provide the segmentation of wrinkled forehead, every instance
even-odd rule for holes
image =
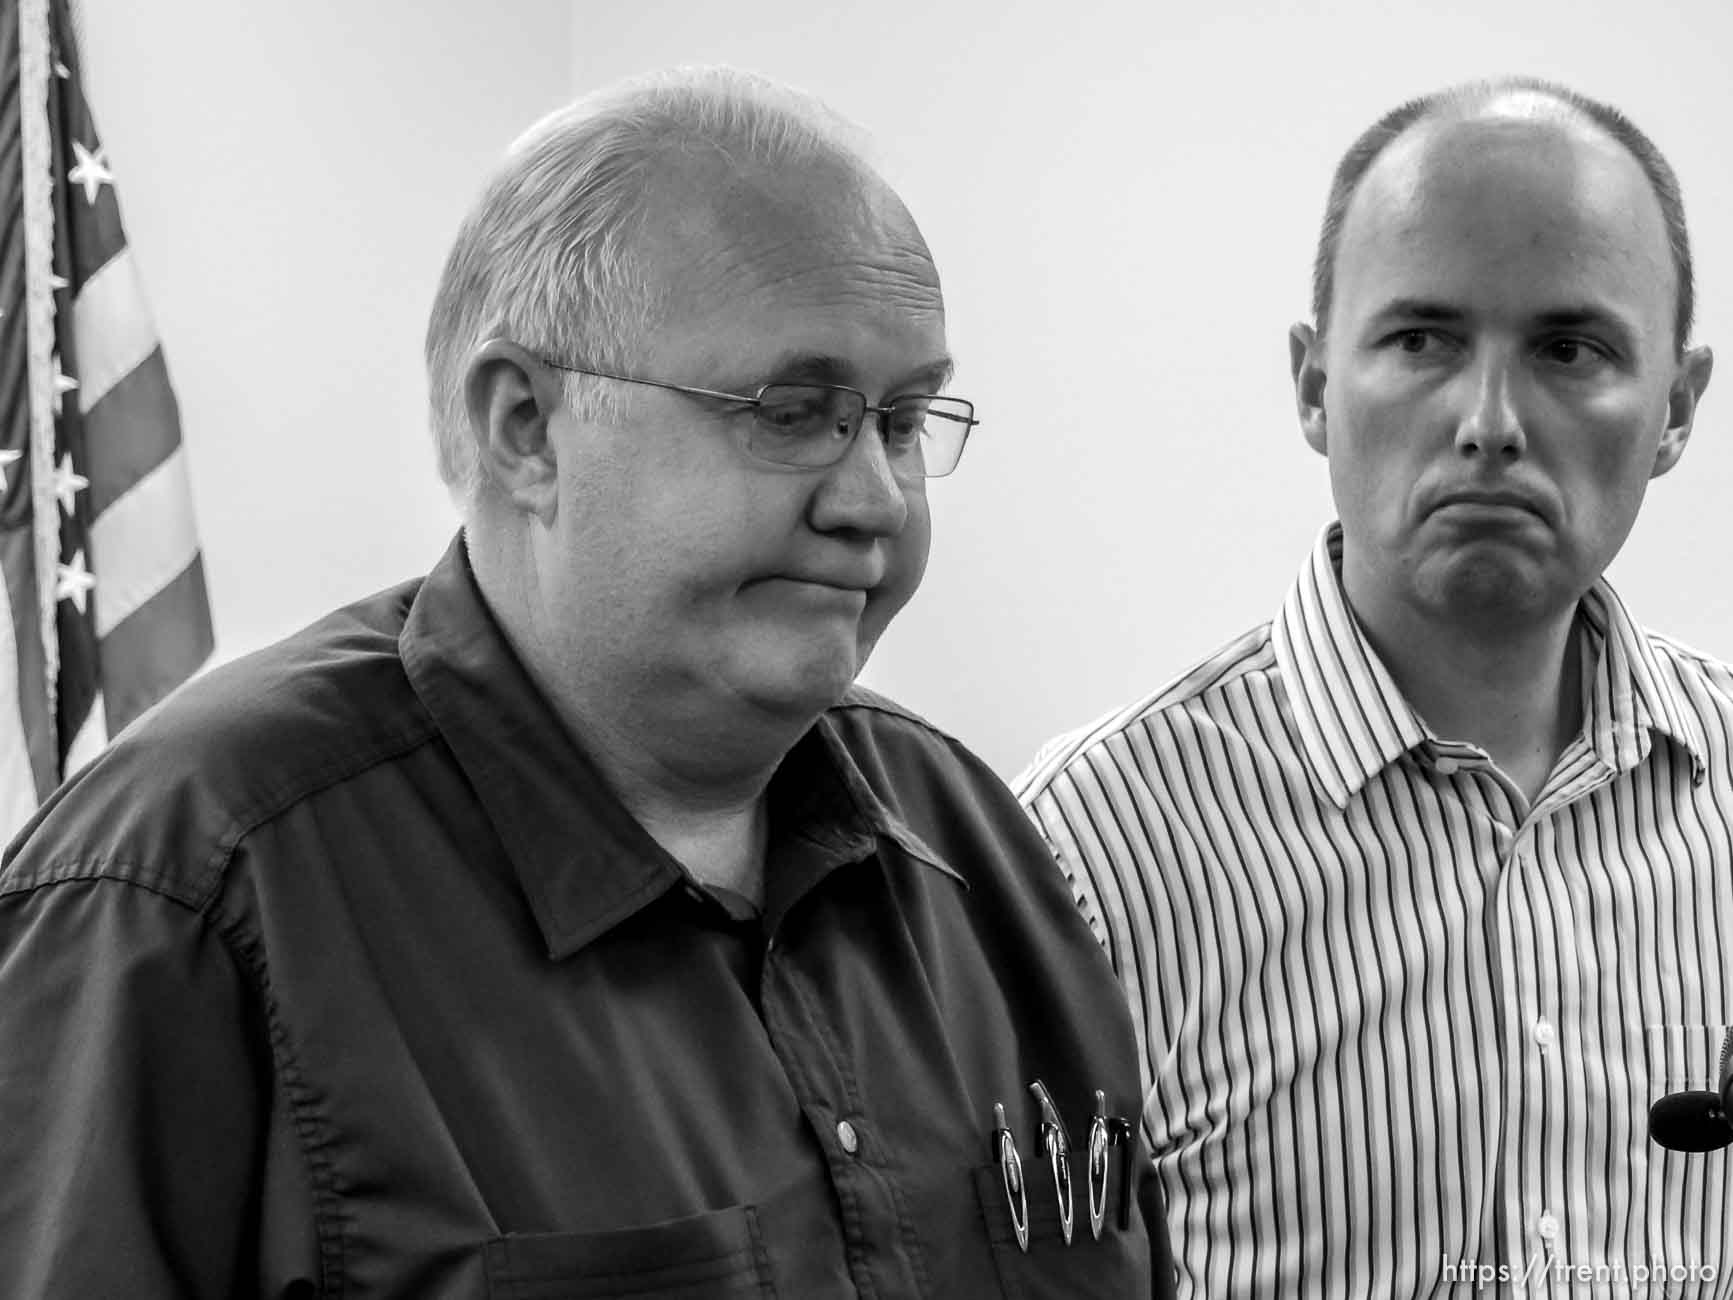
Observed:
[[[639,248],[669,308],[710,306],[721,300],[832,298],[870,290],[879,301],[920,314],[943,313],[939,278],[923,237],[902,202],[879,177],[842,159],[818,157],[793,167],[739,166],[725,159],[689,159],[657,176]]]

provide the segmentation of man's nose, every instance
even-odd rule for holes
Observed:
[[[1455,446],[1464,457],[1503,460],[1517,460],[1526,452],[1526,438],[1516,398],[1519,378],[1515,359],[1499,350],[1489,350],[1477,364],[1464,373],[1463,381],[1468,387],[1463,396],[1465,405],[1456,433]]]
[[[896,536],[908,519],[907,484],[894,473],[877,421],[885,417],[869,411],[843,458],[828,470],[814,502],[813,524],[822,530],[846,530],[874,536]]]

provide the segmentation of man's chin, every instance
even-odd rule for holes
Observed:
[[[862,656],[850,653],[815,656],[782,656],[756,659],[736,679],[739,695],[766,712],[785,717],[813,719],[840,701],[859,674]]]
[[[1433,602],[1453,620],[1462,624],[1519,621],[1548,615],[1558,601],[1554,588],[1542,566],[1531,556],[1506,547],[1486,547],[1453,556],[1434,578]]]

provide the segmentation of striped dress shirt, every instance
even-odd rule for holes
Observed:
[[[1477,746],[1436,737],[1404,699],[1352,616],[1339,585],[1340,530],[1327,528],[1275,620],[1241,637],[1161,691],[1047,747],[1016,783],[1130,996],[1146,1073],[1145,1125],[1165,1187],[1183,1296],[1398,1297],[1492,1295],[1733,1297],[1730,1152],[1680,1155],[1650,1144],[1646,1112],[1663,1093],[1712,1086],[1733,996],[1733,672],[1639,628],[1604,582],[1581,600],[1575,640],[1582,666],[1584,723],[1531,807]]]

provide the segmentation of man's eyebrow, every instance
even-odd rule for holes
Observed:
[[[1462,320],[1466,314],[1460,309],[1435,300],[1407,297],[1393,299],[1384,305],[1373,315],[1372,320],[1379,323],[1397,319],[1433,322],[1454,322]]]
[[[1565,329],[1597,326],[1629,337],[1634,333],[1631,324],[1616,310],[1591,303],[1570,303],[1536,313],[1532,318],[1533,324],[1540,329]],[[1404,297],[1390,300],[1371,317],[1374,325],[1381,326],[1394,321],[1450,323],[1463,321],[1468,315],[1463,309],[1432,299]]]
[[[769,374],[773,382],[780,382],[805,380],[818,383],[847,384],[853,369],[848,361],[833,354],[817,352],[795,352],[783,356],[771,367]]]
[[[955,361],[947,356],[911,372],[896,388],[901,392],[936,392],[948,384],[955,372]]]
[[[1624,336],[1631,336],[1634,332],[1628,321],[1615,310],[1589,304],[1577,304],[1553,309],[1538,314],[1535,319],[1537,324],[1546,329],[1565,329],[1596,326],[1612,330]]]

